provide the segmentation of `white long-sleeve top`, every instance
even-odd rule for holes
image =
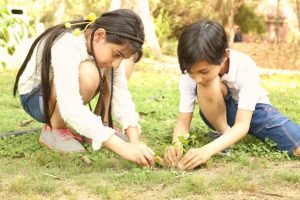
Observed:
[[[77,36],[70,33],[66,33],[56,40],[51,49],[51,61],[53,73],[53,79],[57,95],[57,102],[62,117],[67,124],[73,128],[80,134],[92,139],[92,146],[94,150],[100,149],[102,142],[106,141],[115,132],[113,128],[106,127],[102,124],[101,117],[96,115],[85,106],[79,91],[79,66],[81,62],[88,60],[93,61],[92,57],[87,54],[86,40],[84,34]],[[128,89],[127,80],[125,74],[125,68],[121,66],[114,71],[112,106],[112,113],[117,120],[122,124],[122,128],[125,129],[131,126],[140,128],[139,123],[138,125],[139,116],[135,110],[135,106],[132,100],[131,95]],[[34,88],[41,84],[41,54],[43,47],[43,40],[35,49],[31,58],[25,70],[19,80],[18,89],[20,95],[31,92]],[[100,71],[105,74],[110,89],[111,79],[111,69],[104,69]]]

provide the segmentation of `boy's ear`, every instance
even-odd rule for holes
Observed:
[[[99,42],[101,40],[106,40],[106,33],[105,29],[101,28],[99,28],[95,31],[94,36],[94,40],[95,42]]]
[[[224,60],[227,60],[229,58],[230,52],[230,51],[229,48],[225,49],[224,58]]]

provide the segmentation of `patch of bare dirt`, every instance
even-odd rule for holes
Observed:
[[[250,55],[254,59],[259,67],[266,68],[278,69],[293,70],[300,70],[300,46],[297,46],[285,43],[277,43],[279,44],[271,43],[235,43],[231,45],[231,49],[235,49]]]

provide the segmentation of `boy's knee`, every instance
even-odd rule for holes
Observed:
[[[197,88],[197,93],[199,98],[202,99],[203,99],[209,102],[212,102],[216,100],[216,98],[218,98],[222,99],[227,96],[228,92],[227,86],[222,82],[219,76],[212,81],[208,84],[204,86],[200,85]]]
[[[228,95],[228,89],[226,85],[222,82],[221,83],[221,92],[224,98]]]
[[[300,157],[300,146],[294,150],[293,154],[296,156]]]

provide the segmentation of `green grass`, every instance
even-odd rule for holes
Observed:
[[[64,155],[50,151],[38,143],[38,134],[32,134],[7,138],[0,140],[0,199],[60,199],[85,199],[89,198],[100,199],[210,199],[253,197],[262,196],[267,199],[272,197],[272,194],[282,195],[287,198],[295,199],[300,198],[298,191],[300,191],[299,176],[299,159],[295,158],[290,159],[285,154],[276,151],[273,143],[269,141],[263,143],[252,137],[248,136],[231,149],[231,157],[215,156],[209,160],[207,164],[192,172],[182,171],[170,168],[142,168],[125,160],[105,149],[94,152],[89,145],[85,145],[87,149],[86,153]],[[178,89],[178,74],[165,70],[151,70],[149,66],[141,64],[136,69],[130,81],[130,89],[138,111],[141,117],[142,135],[142,140],[160,154],[166,145],[170,143],[174,126],[177,118],[179,96]],[[263,86],[269,90],[271,100],[276,107],[300,125],[300,75],[276,75],[274,76],[263,76]],[[21,122],[31,119],[21,108],[18,98],[12,98],[12,89],[15,73],[6,72],[0,74],[0,120],[0,133],[16,130],[23,130],[41,126],[36,122],[32,122],[22,128]],[[197,140],[197,145],[200,146],[211,141],[203,135],[208,129],[195,111],[190,133],[194,134]],[[92,161],[92,165],[87,165],[80,159],[84,154]]]

